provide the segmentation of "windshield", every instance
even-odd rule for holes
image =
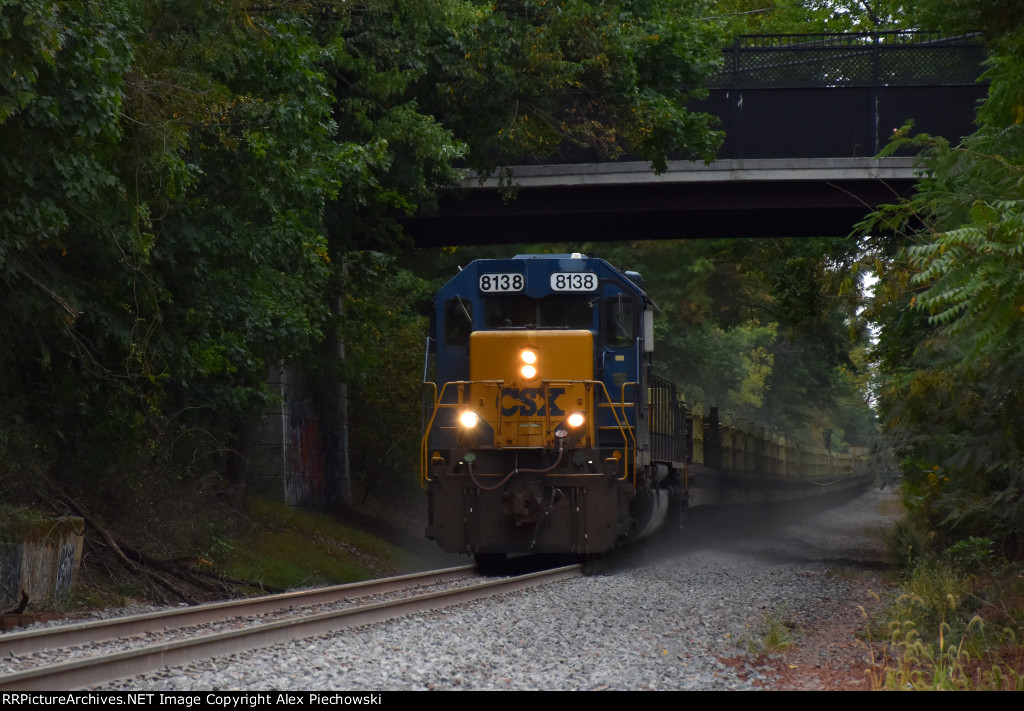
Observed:
[[[512,297],[488,298],[484,304],[484,317],[486,326],[490,328],[521,328],[592,329],[594,314],[594,299],[574,297],[552,297],[536,300]]]

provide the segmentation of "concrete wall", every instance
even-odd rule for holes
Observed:
[[[247,447],[247,487],[252,492],[271,499],[282,500],[291,505],[315,508],[324,508],[350,499],[350,483],[348,469],[348,443],[342,396],[336,386],[325,385],[307,378],[296,368],[274,368],[268,378],[268,383],[281,398],[280,404],[265,415],[252,442]]]
[[[66,600],[74,587],[81,558],[84,533],[84,521],[77,517],[61,517],[30,524],[13,525],[0,529],[0,610],[9,610],[19,603],[23,591],[28,594],[30,609],[37,610],[58,606]]]

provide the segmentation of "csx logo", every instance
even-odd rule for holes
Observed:
[[[548,388],[546,400],[544,389],[540,388],[503,388],[499,397],[498,405],[502,416],[547,416],[561,416],[566,413],[557,405],[557,398],[566,392],[564,388]]]

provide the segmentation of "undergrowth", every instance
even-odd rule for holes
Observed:
[[[243,514],[227,517],[215,528],[209,528],[205,547],[188,549],[189,555],[183,561],[203,570],[236,581],[236,594],[250,594],[261,589],[270,590],[353,582],[395,574],[409,565],[400,550],[367,532],[343,524],[330,516],[251,497],[246,503]],[[126,571],[119,560],[99,547],[83,555],[78,584],[67,608],[74,610],[124,606],[142,602],[177,602],[143,576]],[[166,545],[180,547],[182,543],[171,541]]]
[[[343,583],[364,580],[392,573],[398,568],[400,551],[365,532],[342,524],[329,516],[259,499],[250,499],[246,507],[252,523],[245,533],[237,537],[215,540],[209,555],[214,563],[229,576],[241,579],[258,581],[268,586],[283,588]]]
[[[911,521],[896,528],[888,543],[896,561],[905,564],[899,586],[902,592],[885,606],[881,618],[869,624],[867,634],[871,660],[870,680],[875,690],[991,690],[1024,689],[1024,587],[1013,566],[995,559],[990,539],[972,537],[937,551],[924,543],[929,537]]]

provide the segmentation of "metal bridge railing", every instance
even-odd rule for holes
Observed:
[[[723,50],[723,69],[708,83],[712,89],[828,87],[973,85],[981,74],[985,53],[980,33],[951,37],[932,32],[914,31],[891,31],[864,33],[778,35],[746,35],[735,38],[732,46]]]

